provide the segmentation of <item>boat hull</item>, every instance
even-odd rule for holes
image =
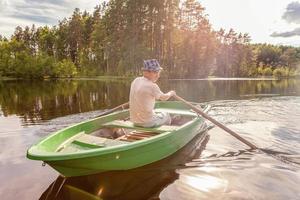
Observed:
[[[177,131],[167,137],[163,138],[156,142],[154,142],[130,149],[123,151],[125,150],[116,151],[108,154],[96,156],[82,158],[66,160],[56,161],[50,161],[46,163],[55,169],[61,174],[66,177],[75,176],[79,176],[103,172],[113,170],[126,170],[135,168],[139,167],[158,161],[171,155],[183,147],[197,135],[200,134],[204,135],[206,134],[203,123],[197,121],[190,126],[183,130]]]
[[[74,137],[75,133],[84,130],[90,133],[98,128],[104,123],[128,115],[126,112],[121,112],[78,124],[60,131],[45,139],[35,146],[28,150],[27,157],[31,159],[43,161],[55,169],[63,176],[67,177],[76,176],[80,176],[98,173],[106,171],[117,170],[127,170],[143,166],[163,159],[173,154],[179,150],[192,140],[195,136],[200,134],[204,136],[206,133],[206,125],[204,119],[195,115],[193,119],[176,130],[163,132],[153,138],[145,139],[127,144],[107,148],[90,150],[77,153],[65,154],[54,152],[41,152],[43,148],[48,150],[46,151],[53,151],[53,146],[56,146],[68,137]],[[175,103],[168,108],[169,104],[162,103],[156,107],[170,109],[174,106],[181,107]]]

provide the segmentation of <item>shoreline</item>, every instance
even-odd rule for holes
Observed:
[[[39,80],[43,81],[54,80],[93,80],[114,81],[119,81],[132,80],[137,76],[127,76],[129,77],[121,76],[93,76],[91,77],[82,77],[62,78],[54,78],[34,79],[19,78],[9,77],[0,77],[0,81],[15,80],[26,80],[35,81]],[[275,80],[296,79],[300,79],[300,77],[216,77],[196,78],[170,78],[163,77],[159,78],[162,80],[166,80],[183,81],[181,80],[188,81],[210,80],[212,81],[227,80]]]

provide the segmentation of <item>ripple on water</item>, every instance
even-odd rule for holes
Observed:
[[[133,188],[139,188],[144,191],[143,186],[147,184],[147,189],[153,193],[158,193],[159,198],[163,200],[184,199],[287,199],[300,199],[300,124],[300,97],[272,97],[247,100],[215,101],[210,103],[213,105],[210,115],[258,146],[270,150],[268,154],[258,151],[248,151],[248,147],[217,127],[209,131],[210,138],[203,152],[184,165],[172,165],[173,169],[162,169],[148,173],[147,182],[143,178],[145,173],[135,172],[121,176],[117,173],[114,177],[117,187],[120,182],[120,177],[126,177],[130,180],[135,179],[136,183]],[[96,116],[101,113],[97,111],[67,116],[45,121],[38,125],[32,125],[25,127],[16,127],[15,131],[0,130],[0,143],[5,151],[0,153],[1,168],[10,173],[5,175],[1,173],[0,178],[6,180],[6,184],[0,190],[1,195],[10,199],[22,198],[21,193],[4,193],[11,189],[12,185],[24,192],[36,196],[40,195],[51,183],[57,175],[52,169],[40,167],[40,163],[26,160],[24,154],[26,148],[43,137],[62,128]],[[102,176],[84,178],[82,184],[87,185],[91,183],[91,178],[95,181],[92,186],[97,186],[105,180],[108,185],[112,177],[110,173],[104,180]],[[161,182],[158,188],[157,181],[164,177],[168,179]],[[111,189],[112,193],[123,188],[116,187]],[[35,185],[31,189],[25,185]],[[173,173],[161,173],[169,170]],[[9,146],[17,146],[14,150]]]
[[[231,102],[224,101],[212,102],[216,107],[209,113],[212,117],[217,119],[242,136],[258,146],[270,150],[265,153],[261,151],[248,151],[246,146],[219,128],[214,128],[209,131],[210,135],[210,140],[201,156],[186,164],[186,169],[177,170],[180,175],[178,180],[163,190],[160,196],[163,199],[171,199],[179,194],[180,199],[192,199],[196,197],[203,199],[300,199],[300,192],[299,188],[300,182],[300,128],[297,122],[300,121],[299,115],[300,97],[281,98],[277,97],[260,99]]]
[[[200,199],[296,199],[300,195],[298,187],[300,181],[299,168],[294,167],[279,161],[263,153],[252,153],[250,154],[239,154],[232,157],[225,156],[225,158],[222,156],[204,159],[201,163],[199,160],[188,163],[188,168],[178,170],[179,175],[179,179],[164,189],[160,195],[161,199],[172,199],[178,196],[182,199],[192,199],[196,197]]]

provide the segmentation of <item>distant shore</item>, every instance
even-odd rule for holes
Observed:
[[[137,76],[98,76],[84,77],[86,76],[80,77],[60,78],[50,78],[46,77],[43,79],[29,79],[23,78],[5,77],[1,77],[0,75],[0,80],[94,80],[113,81],[117,81],[132,80]],[[161,77],[161,79],[176,80],[224,80],[272,80],[291,79],[299,79],[300,77],[277,77],[267,76],[265,77],[216,77],[196,78],[169,78]]]

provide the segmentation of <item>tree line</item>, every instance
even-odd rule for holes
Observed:
[[[267,44],[250,44],[251,38],[248,34],[238,33],[232,29],[227,31],[223,29],[213,30],[205,12],[205,8],[196,0],[111,0],[95,7],[92,13],[76,8],[71,16],[62,20],[55,26],[38,27],[34,26],[24,28],[16,27],[14,34],[8,39],[0,35],[0,76],[31,78],[62,77],[106,75],[129,76],[140,74],[143,59],[157,58],[165,70],[164,76],[175,78],[200,78],[210,76],[235,77],[242,77],[266,75],[283,76],[294,76],[300,74],[298,67],[300,60],[300,48],[289,46],[279,46]]]

